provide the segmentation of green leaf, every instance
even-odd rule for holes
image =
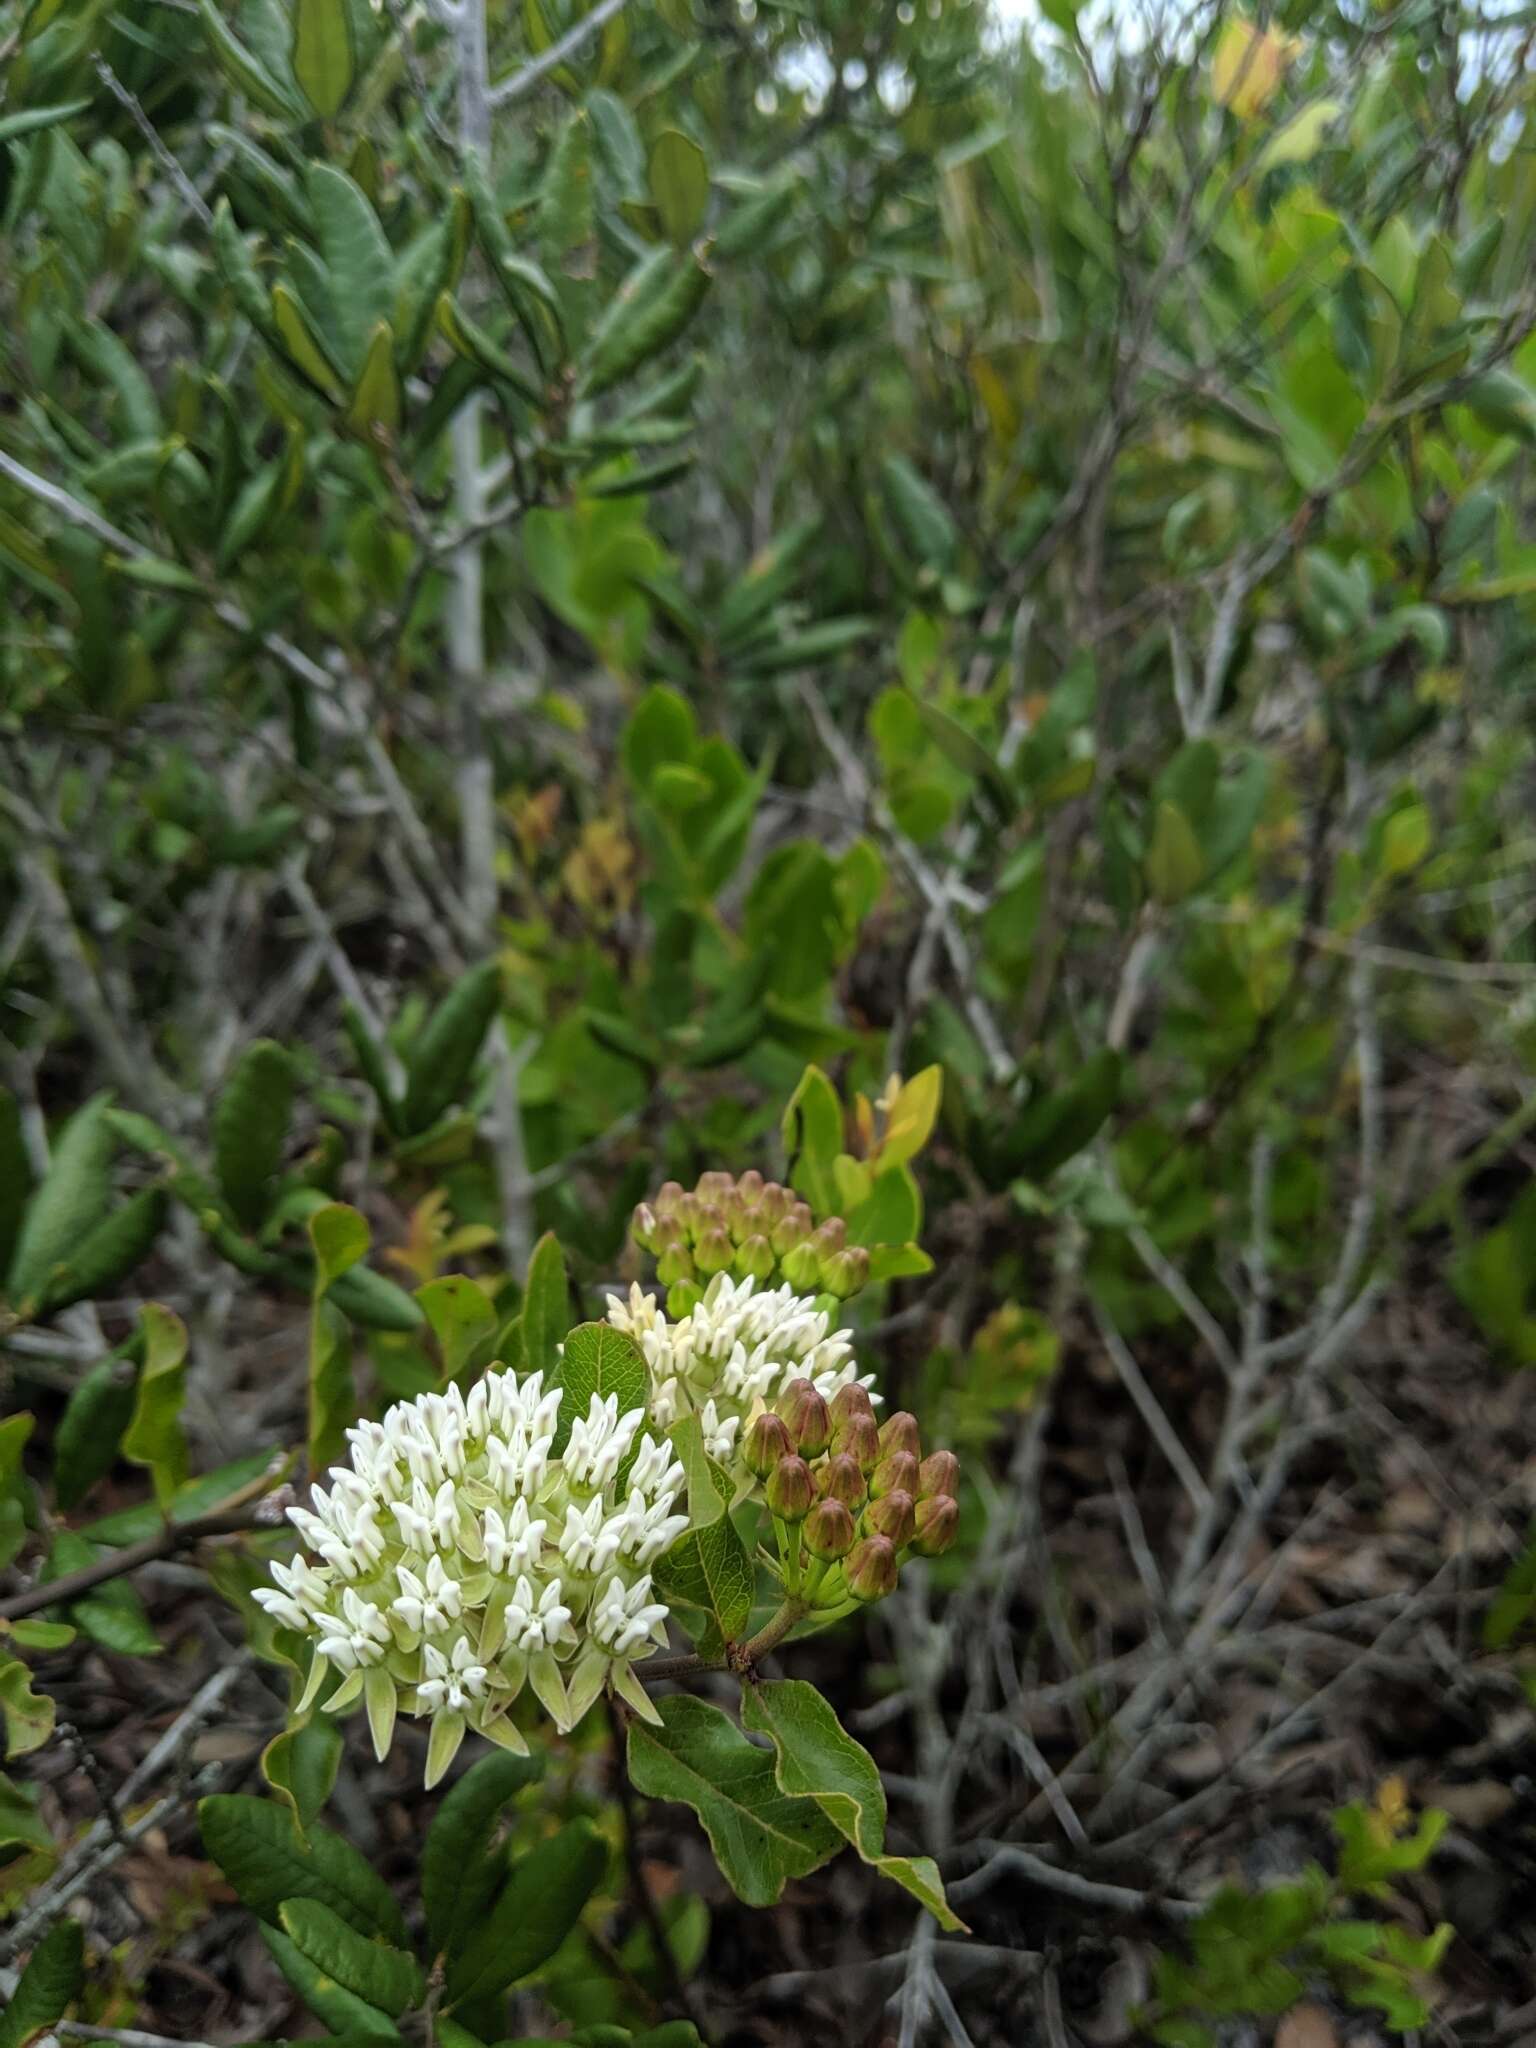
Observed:
[[[491,1912],[470,1935],[459,1958],[449,1960],[448,1987],[452,2003],[490,1997],[537,1970],[554,1955],[577,1921],[607,1865],[607,1846],[587,1820],[573,1821],[517,1863]]]
[[[64,1915],[56,1919],[34,1948],[0,2021],[0,2048],[22,2048],[61,2019],[84,1985],[83,1931],[79,1922]]]
[[[485,1290],[468,1276],[454,1274],[440,1277],[417,1289],[416,1297],[436,1338],[443,1358],[441,1376],[445,1381],[458,1379],[478,1347],[493,1333],[498,1323],[495,1310]]]
[[[309,1218],[308,1231],[316,1256],[316,1295],[324,1294],[342,1274],[346,1273],[364,1257],[371,1243],[371,1233],[366,1220],[359,1211],[343,1203],[330,1203]]]
[[[321,1901],[303,1897],[284,1901],[278,1910],[283,1930],[311,1963],[345,1990],[394,2019],[425,1996],[425,1982],[415,1958],[398,1947],[361,1935]]]
[[[336,114],[346,99],[354,76],[355,58],[350,10],[346,0],[294,0],[291,60],[294,77],[316,113],[327,119]]]
[[[48,1171],[29,1201],[19,1231],[7,1287],[9,1298],[17,1304],[38,1300],[57,1266],[64,1264],[82,1237],[104,1218],[110,1198],[109,1170],[113,1149],[113,1131],[106,1118],[110,1097],[105,1092],[90,1099],[68,1122],[55,1140]]]
[[[71,119],[85,110],[91,104],[87,98],[55,104],[21,109],[0,119],[0,144],[12,142]]]
[[[504,1808],[517,1793],[542,1778],[546,1762],[541,1750],[524,1757],[498,1750],[480,1759],[446,1792],[430,1825],[422,1854],[421,1890],[433,1952],[453,1954],[483,1921],[501,1873],[501,1859],[490,1848]]]
[[[219,1185],[235,1216],[248,1229],[258,1229],[269,1207],[272,1184],[282,1164],[291,1119],[295,1078],[292,1057],[272,1040],[257,1039],[246,1048],[220,1094],[212,1116],[213,1158]]]
[[[402,413],[401,393],[395,366],[393,335],[388,323],[380,322],[373,330],[344,422],[348,430],[366,440],[391,440],[399,429]]]
[[[411,1296],[387,1277],[360,1263],[338,1276],[327,1291],[327,1305],[340,1309],[348,1318],[362,1327],[398,1333],[409,1333],[420,1329],[424,1321],[423,1311]]]
[[[545,1373],[547,1385],[559,1366],[559,1349],[570,1328],[570,1292],[564,1252],[554,1233],[546,1232],[534,1247],[527,1274],[521,1318],[524,1369]]]
[[[204,1846],[248,1909],[272,1926],[279,1926],[279,1910],[286,1899],[313,1899],[328,1907],[357,1932],[403,1945],[408,1941],[404,1920],[393,1896],[366,1858],[340,1836],[316,1826],[301,1840],[286,1806],[246,1795],[205,1796],[197,1809]]]
[[[188,1338],[185,1326],[174,1312],[156,1303],[146,1303],[143,1309],[144,1358],[136,1386],[133,1413],[123,1440],[123,1454],[131,1461],[149,1468],[158,1506],[164,1513],[188,1474],[188,1452],[180,1418],[185,1393]]]
[[[137,1367],[132,1354],[138,1346],[137,1336],[94,1365],[72,1391],[54,1438],[54,1485],[59,1508],[72,1509],[117,1460],[123,1436],[134,1414]]]
[[[1071,1082],[1032,1101],[1002,1143],[1009,1171],[1042,1181],[1092,1141],[1118,1099],[1123,1067],[1121,1055],[1105,1048],[1089,1057]]]
[[[705,1529],[719,1521],[731,1496],[731,1484],[707,1453],[700,1421],[696,1414],[690,1413],[668,1428],[667,1435],[687,1477],[687,1511],[695,1531]]]
[[[305,185],[316,224],[320,252],[331,296],[332,328],[326,339],[334,341],[338,361],[350,384],[355,384],[362,371],[377,327],[389,321],[393,304],[394,264],[391,250],[372,206],[357,185],[343,172],[328,164],[310,164]]]
[[[401,1116],[403,1130],[411,1134],[424,1130],[463,1097],[486,1034],[499,1009],[501,985],[499,964],[492,958],[468,970],[441,1001],[412,1044],[407,1065],[407,1081]]]
[[[790,1796],[813,1800],[865,1862],[915,1896],[947,1931],[967,1931],[947,1904],[937,1866],[931,1858],[891,1856],[885,1850],[886,1798],[874,1760],[840,1725],[830,1705],[812,1685],[799,1679],[747,1685],[742,1696],[743,1727],[767,1735],[775,1747],[777,1787]]]
[[[704,152],[695,141],[675,128],[664,128],[651,146],[648,168],[649,187],[666,234],[678,248],[685,248],[702,229],[708,206],[710,183],[708,167]]]
[[[310,1472],[318,1474],[343,1455],[346,1430],[356,1412],[351,1366],[351,1328],[347,1319],[329,1300],[317,1297],[312,1303],[308,1371],[308,1418],[307,1453]]]
[[[289,121],[303,118],[303,110],[275,75],[226,25],[216,0],[197,0],[198,11],[217,62],[231,84],[265,112]]]
[[[627,722],[621,738],[620,750],[626,772],[637,789],[649,792],[660,769],[673,764],[689,765],[698,745],[696,721],[691,706],[677,691],[658,683],[643,694]]]
[[[18,1103],[11,1091],[0,1087],[0,1276],[9,1274],[23,1215],[32,1190],[33,1180]]]
[[[28,1667],[17,1658],[0,1662],[0,1711],[6,1730],[5,1758],[10,1759],[31,1752],[46,1743],[54,1730],[55,1706],[52,1697],[32,1692]]]
[[[337,1718],[317,1712],[281,1731],[268,1742],[261,1755],[262,1775],[291,1811],[300,1837],[320,1815],[334,1788],[345,1739]]]
[[[1205,875],[1205,862],[1195,833],[1185,812],[1177,804],[1164,800],[1157,804],[1152,837],[1145,857],[1144,868],[1148,886],[1157,902],[1170,906],[1181,902],[1197,889]]]
[[[278,282],[272,286],[270,297],[270,324],[283,351],[289,360],[322,395],[333,402],[340,402],[341,386],[328,354],[316,337],[307,311],[286,284]]]
[[[535,234],[541,255],[552,262],[587,242],[593,233],[593,208],[588,121],[584,111],[576,108],[566,117],[551,150],[540,182],[535,210]]]
[[[905,545],[918,564],[938,572],[950,570],[958,553],[959,537],[952,515],[937,493],[904,456],[888,456],[881,465],[881,475],[891,513]]]
[[[718,1655],[726,1644],[739,1640],[745,1631],[753,1602],[755,1579],[752,1562],[728,1514],[723,1513],[708,1526],[690,1528],[656,1563],[654,1570],[658,1588],[670,1605],[694,1608],[707,1617],[708,1626],[698,1645],[702,1655]]]
[[[820,1215],[834,1214],[839,1200],[833,1165],[843,1146],[843,1113],[838,1097],[826,1075],[816,1065],[807,1066],[784,1112],[781,1124],[782,1142],[794,1162],[792,1183]]]
[[[580,383],[585,396],[595,396],[612,388],[658,354],[682,332],[697,311],[711,283],[711,276],[696,252],[658,248],[640,261],[617,291],[591,335],[584,356]]]
[[[774,1756],[751,1743],[720,1709],[691,1696],[679,1695],[658,1702],[662,1726],[632,1721],[628,1737],[628,1766],[634,1787],[647,1797],[684,1802],[699,1815],[723,1874],[744,1903],[761,1907],[777,1902],[786,1883],[819,1867],[841,1848],[844,1837],[814,1800],[785,1794],[777,1783]]]
[[[154,1186],[141,1189],[91,1229],[55,1268],[42,1293],[42,1307],[51,1312],[114,1288],[137,1268],[150,1251],[164,1222],[167,1198],[163,1187]]]
[[[263,1924],[259,1931],[277,1966],[307,2008],[338,2037],[360,2043],[378,2041],[397,2043],[402,2040],[389,2016],[346,1989],[309,1959],[280,1927]]]
[[[606,1323],[589,1322],[574,1328],[566,1339],[560,1377],[564,1390],[561,1412],[561,1437],[568,1435],[571,1422],[586,1416],[592,1397],[605,1401],[616,1395],[620,1416],[645,1406],[649,1392],[649,1373],[636,1340]]]

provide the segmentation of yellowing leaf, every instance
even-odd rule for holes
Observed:
[[[1212,91],[1216,100],[1246,120],[1261,111],[1281,85],[1285,72],[1303,45],[1298,40],[1267,29],[1262,31],[1250,20],[1235,16],[1224,25],[1212,61]]]

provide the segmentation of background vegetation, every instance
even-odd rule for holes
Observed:
[[[360,2027],[288,1922],[267,1927],[194,1803],[259,1793],[344,1836],[384,1882],[372,1925],[417,1929],[421,1756],[281,1735],[292,1681],[248,1597],[275,1539],[246,1527],[350,1417],[439,1382],[517,1313],[534,1242],[556,1232],[585,1312],[638,1267],[628,1215],[665,1178],[787,1165],[780,1114],[809,1062],[837,1083],[823,1211],[859,1202],[900,1074],[943,1076],[915,1194],[868,1241],[922,1240],[853,1306],[864,1365],[966,1463],[961,1542],[869,1615],[785,1653],[876,1753],[898,1849],[936,1857],[969,1935],[949,1934],[848,1856],[755,1911],[731,1897],[687,1812],[631,1793],[594,1715],[511,1810],[514,1870],[582,1819],[608,1847],[578,1888],[583,1917],[500,2007],[501,2035],[694,2023],[709,2042],[1166,2042],[1536,2038],[1527,1523],[1536,1327],[1536,920],[1533,916],[1536,330],[1531,12],[1435,1],[1043,8],[1016,36],[958,0],[431,0],[4,0],[0,7],[0,972],[0,1371],[4,1959],[34,1958],[0,2036],[244,2042]],[[317,1280],[307,1222],[334,1197],[368,1219],[368,1262]]]

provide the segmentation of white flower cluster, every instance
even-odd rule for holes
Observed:
[[[634,1338],[643,1351],[652,1378],[651,1422],[663,1431],[686,1414],[698,1414],[708,1455],[729,1466],[739,1455],[744,1427],[798,1378],[809,1378],[827,1401],[850,1382],[871,1389],[874,1375],[858,1376],[848,1330],[829,1334],[829,1317],[787,1285],[764,1290],[750,1277],[736,1280],[721,1272],[710,1281],[700,1301],[679,1321],[669,1322],[656,1297],[633,1284],[627,1300],[610,1294],[607,1321]]]
[[[533,1375],[494,1372],[471,1389],[426,1394],[348,1430],[352,1463],[330,1470],[331,1489],[313,1488],[311,1508],[290,1508],[289,1517],[317,1559],[272,1566],[273,1586],[254,1595],[279,1625],[317,1639],[302,1712],[332,1678],[340,1682],[323,1704],[330,1712],[365,1703],[378,1755],[387,1753],[397,1708],[432,1719],[426,1782],[441,1778],[469,1727],[517,1751],[527,1746],[507,1711],[527,1683],[563,1731],[577,1724],[607,1683],[648,1719],[657,1718],[631,1667],[665,1642],[666,1606],[652,1598],[651,1567],[687,1528],[687,1515],[674,1512],[686,1479],[666,1440],[643,1431],[647,1416],[594,1396],[558,1456],[554,1450],[562,1392]]]

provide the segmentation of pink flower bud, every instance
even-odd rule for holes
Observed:
[[[809,1466],[799,1456],[789,1455],[781,1458],[768,1477],[766,1487],[767,1502],[771,1512],[780,1519],[792,1525],[805,1520],[815,1500],[815,1490]]]
[[[830,1404],[830,1412],[834,1426],[857,1414],[873,1419],[874,1415],[873,1405],[867,1389],[855,1382],[850,1382],[841,1388],[834,1396]]]
[[[815,1479],[818,1490],[824,1497],[838,1501],[855,1514],[863,1507],[867,1494],[865,1481],[856,1461],[848,1455],[834,1455],[818,1464],[815,1469]]]
[[[734,1251],[728,1232],[716,1225],[706,1229],[697,1237],[694,1248],[694,1259],[699,1271],[707,1277],[725,1271],[732,1263]]]
[[[875,1535],[862,1539],[846,1557],[844,1568],[850,1593],[860,1601],[873,1602],[889,1595],[897,1587],[898,1561],[895,1547],[887,1537]]]
[[[959,1464],[954,1452],[947,1450],[937,1450],[922,1460],[919,1470],[918,1497],[923,1500],[939,1494],[957,1497],[959,1484]]]
[[[644,1249],[652,1251],[657,1250],[658,1216],[648,1203],[641,1202],[635,1209],[631,1218],[630,1233],[634,1240]]]
[[[895,1490],[871,1501],[864,1514],[865,1527],[872,1533],[888,1538],[898,1548],[911,1541],[915,1532],[915,1515],[912,1496],[904,1490]]]
[[[803,1530],[803,1540],[810,1556],[821,1561],[828,1562],[840,1560],[852,1549],[856,1539],[856,1530],[852,1514],[842,1502],[829,1497],[818,1501],[807,1516]]]
[[[808,1459],[818,1458],[826,1448],[831,1435],[831,1420],[826,1402],[809,1379],[800,1378],[791,1382],[776,1403],[777,1412],[783,1419],[798,1451]]]
[[[871,1496],[877,1498],[899,1491],[915,1498],[919,1489],[919,1465],[917,1459],[904,1450],[889,1451],[879,1459],[870,1478],[869,1489]]]
[[[937,1557],[951,1546],[958,1531],[959,1509],[954,1497],[946,1495],[934,1495],[917,1503],[915,1514],[916,1530],[912,1548],[923,1557]]]
[[[867,1476],[873,1471],[879,1457],[878,1430],[872,1415],[855,1414],[840,1423],[834,1422],[831,1447],[834,1453],[845,1454],[853,1458],[861,1472]]]
[[[764,1412],[757,1417],[748,1429],[743,1446],[743,1460],[750,1472],[760,1480],[766,1479],[782,1459],[793,1454],[794,1445],[789,1432],[781,1418],[770,1412]]]
[[[878,1431],[882,1455],[897,1451],[907,1453],[917,1460],[922,1457],[919,1427],[915,1416],[906,1411],[898,1411],[889,1416]]]

